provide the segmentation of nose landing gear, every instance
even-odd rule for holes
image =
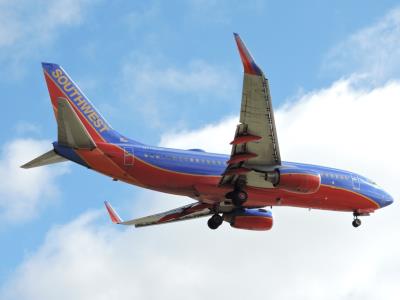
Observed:
[[[357,228],[357,227],[361,226],[362,223],[360,219],[358,217],[362,214],[360,214],[356,212],[353,213],[354,219],[352,223],[353,227]]]
[[[358,227],[360,226],[362,222],[361,221],[361,220],[356,217],[353,221],[352,223],[353,227],[357,228]]]

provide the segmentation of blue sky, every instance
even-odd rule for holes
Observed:
[[[398,67],[400,55],[377,52],[373,46],[362,44],[362,37],[379,33],[379,25],[391,11],[396,11],[396,1],[308,1],[220,1],[204,0],[182,1],[148,1],[137,3],[130,1],[105,1],[61,0],[57,2],[47,1],[3,1],[0,5],[0,87],[3,97],[2,129],[1,134],[3,154],[0,169],[3,176],[16,172],[7,151],[14,146],[16,141],[28,141],[21,157],[32,157],[35,147],[45,150],[43,145],[54,140],[56,136],[56,126],[40,64],[44,60],[62,65],[115,129],[137,140],[151,144],[179,145],[179,133],[196,132],[210,124],[218,124],[226,118],[238,115],[241,95],[242,67],[231,32],[238,32],[246,42],[256,60],[269,78],[275,108],[281,108],[329,88],[335,83],[355,75],[366,75],[370,79],[362,82],[363,90],[373,89],[378,85],[371,78],[380,78],[382,85],[399,77],[384,63],[379,65],[379,72],[369,67],[366,52],[386,58]],[[165,197],[155,193],[144,194],[139,188],[116,182],[75,165],[69,164],[61,167],[50,167],[35,176],[44,177],[43,182],[27,178],[32,185],[17,173],[24,193],[10,183],[5,183],[0,189],[0,219],[3,225],[0,231],[1,250],[0,285],[7,285],[15,276],[15,272],[39,252],[51,232],[73,221],[86,212],[102,211],[103,200],[109,200],[128,214],[132,212],[137,216],[158,211],[159,207],[170,208],[177,203],[185,203],[186,199],[174,199],[170,204],[160,201]],[[6,216],[10,201],[35,203],[27,208],[21,219]],[[93,223],[103,227],[110,226],[105,214],[99,216]],[[398,45],[395,35],[381,44],[382,48],[389,47],[385,42]],[[43,185],[34,195],[29,195],[29,187]],[[215,143],[212,136],[208,146],[206,141],[202,148],[211,149]],[[358,49],[365,61],[349,50]],[[398,23],[389,28],[396,33]],[[192,232],[187,238],[196,238],[196,232]],[[147,233],[143,231],[139,234],[141,239]],[[135,235],[136,231],[129,230],[129,234]],[[223,242],[225,235],[218,238]]]

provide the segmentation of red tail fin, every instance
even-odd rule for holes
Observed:
[[[96,142],[108,141],[111,135],[115,137],[115,132],[96,109],[93,105],[69,76],[62,67],[56,64],[46,63],[42,63],[43,69],[52,104],[55,114],[57,120],[58,116],[57,112],[58,110],[57,98],[64,98],[68,100],[92,138]]]

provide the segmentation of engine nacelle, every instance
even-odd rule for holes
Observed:
[[[224,215],[224,220],[230,223],[232,227],[240,229],[253,230],[261,231],[270,230],[273,225],[273,221],[272,212],[264,209],[239,209],[231,213]]]
[[[274,186],[287,191],[296,193],[309,194],[317,192],[319,190],[321,182],[321,178],[319,173],[313,171],[294,168],[283,168],[279,170],[279,177],[278,181]]]

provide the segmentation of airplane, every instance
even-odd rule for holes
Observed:
[[[208,227],[215,230],[225,221],[233,228],[264,231],[272,229],[273,223],[272,211],[264,207],[284,206],[348,212],[353,214],[352,226],[357,227],[361,225],[360,216],[367,216],[376,211],[393,203],[393,198],[373,181],[355,173],[327,167],[300,163],[282,161],[280,153],[268,80],[251,55],[238,34],[234,33],[234,38],[236,42],[244,70],[243,89],[239,123],[236,128],[232,142],[230,155],[210,153],[200,149],[179,150],[147,145],[126,137],[111,127],[62,67],[52,63],[42,63],[45,78],[58,127],[58,139],[53,144],[53,149],[23,165],[22,168],[31,168],[69,160],[117,180],[155,191],[189,197],[195,200],[194,203],[165,212],[126,221],[122,220],[109,202],[105,201],[105,206],[113,223],[138,227],[181,221],[208,216]]]

